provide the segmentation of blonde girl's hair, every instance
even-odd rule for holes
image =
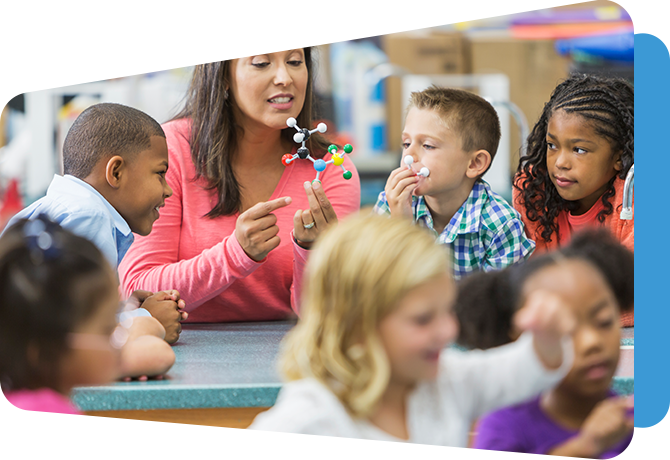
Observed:
[[[447,248],[435,243],[435,238],[426,230],[408,220],[382,216],[360,214],[348,218],[322,236],[314,247],[306,268],[301,318],[298,324],[284,339],[280,361],[280,371],[288,381],[312,377],[329,387],[354,416],[365,417],[374,409],[388,385],[391,372],[390,365],[378,332],[379,322],[397,307],[399,300],[414,288],[450,271]]]

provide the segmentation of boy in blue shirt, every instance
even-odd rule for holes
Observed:
[[[168,166],[168,155],[165,135],[161,127],[153,118],[138,110],[118,104],[101,103],[84,110],[74,122],[65,139],[63,149],[64,176],[55,175],[46,195],[14,216],[6,227],[23,218],[31,219],[43,214],[72,232],[90,240],[100,249],[115,270],[135,238],[133,232],[143,236],[148,235],[159,216],[159,210],[173,193],[165,179]],[[184,304],[176,290],[155,293],[135,290],[130,299],[141,306],[134,314],[154,316],[165,327],[167,343],[175,343],[181,331],[180,319],[185,319],[187,314],[181,310]]]
[[[526,238],[519,214],[481,178],[491,165],[501,136],[499,120],[493,107],[481,97],[466,91],[434,86],[421,92],[412,93],[402,135],[403,159],[411,156],[410,166],[402,166],[392,172],[374,208],[376,213],[406,216],[433,231],[438,242],[451,246],[454,279],[458,279],[474,271],[499,269],[527,259],[534,250],[534,242]],[[428,168],[428,177],[416,173],[422,168]]]

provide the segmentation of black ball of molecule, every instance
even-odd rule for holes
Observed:
[[[308,149],[305,147],[300,147],[299,149],[298,147],[297,153],[300,159],[307,159],[308,155],[310,154],[309,149]]]
[[[302,128],[301,131],[304,136],[303,138],[303,142],[307,141],[310,137],[311,135],[308,129],[306,128]]]

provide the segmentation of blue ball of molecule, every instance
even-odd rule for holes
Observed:
[[[315,170],[320,172],[325,170],[326,168],[326,163],[324,160],[320,159],[319,159],[314,162],[314,168]]]

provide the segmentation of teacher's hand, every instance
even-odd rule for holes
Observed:
[[[271,201],[258,203],[240,215],[236,222],[235,236],[245,252],[250,258],[258,262],[264,259],[270,251],[276,248],[280,243],[280,239],[278,235],[279,228],[276,224],[278,218],[271,212],[290,204],[292,200],[290,197],[283,197]]]
[[[309,249],[318,236],[328,228],[337,223],[338,219],[336,214],[322,187],[320,182],[317,181],[312,184],[306,181],[304,185],[310,206],[310,210],[297,210],[294,216],[294,235],[299,245],[304,248]]]

